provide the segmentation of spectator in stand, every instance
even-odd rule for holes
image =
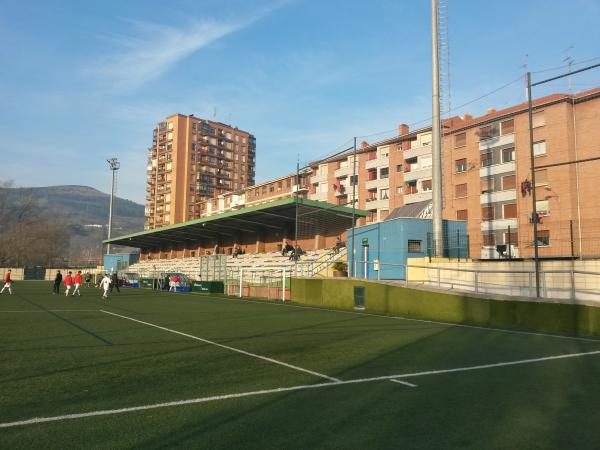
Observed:
[[[72,273],[70,270],[67,275],[64,279],[64,283],[66,287],[65,293],[65,297],[68,297],[69,295],[70,290],[74,283],[73,280]]]
[[[232,254],[233,258],[237,258],[239,253],[238,252],[239,249],[237,243],[234,243],[233,249],[232,250]]]
[[[340,236],[339,235],[336,239],[336,242],[334,247],[334,251],[337,255],[339,253],[340,249],[344,247],[345,245]]]
[[[56,294],[60,294],[60,286],[62,282],[62,278],[63,278],[61,273],[60,270],[58,270],[55,277],[53,289],[53,295]]]
[[[293,252],[294,248],[286,239],[284,239],[284,243],[282,249],[282,256],[286,256],[287,255],[291,256]]]
[[[300,258],[304,253],[304,252],[299,245],[295,245],[297,246],[294,248],[292,248],[292,250],[290,253],[289,260],[292,261],[298,261]]]
[[[74,289],[72,295],[72,296],[76,296],[76,292],[78,296],[81,296],[80,290],[80,286],[81,286],[83,282],[83,278],[81,274],[81,271],[78,271],[76,275],[74,277]]]
[[[5,274],[3,278],[4,284],[3,288],[0,292],[0,294],[4,292],[5,289],[8,289],[9,295],[12,295],[12,291],[11,287],[12,283],[11,274],[11,269],[9,269]]]
[[[217,244],[215,244],[213,250],[213,254],[216,255],[218,254],[219,249],[219,245]]]

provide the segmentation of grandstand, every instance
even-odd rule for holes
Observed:
[[[192,279],[199,279],[207,281],[220,280],[235,272],[239,273],[240,270],[250,275],[253,271],[259,270],[268,271],[280,271],[284,269],[292,276],[319,276],[333,263],[340,260],[346,261],[346,248],[338,252],[328,249],[309,250],[296,261],[280,252],[270,252],[254,254],[242,254],[235,257],[231,255],[205,255],[198,257],[193,257],[153,260],[143,260],[128,267],[126,271],[136,273],[143,277],[154,277],[156,273],[182,273]]]
[[[180,273],[193,280],[212,281],[226,281],[240,280],[251,282],[258,277],[267,277],[316,276],[331,275],[331,267],[334,262],[347,260],[346,248],[335,248],[338,237],[345,239],[346,230],[352,227],[354,220],[367,215],[366,211],[300,198],[287,198],[178,224],[115,238],[104,242],[141,248],[141,259],[127,268],[127,272],[136,273],[143,278],[156,278],[165,273]],[[293,247],[298,246],[303,250],[298,260],[284,250],[286,243]],[[241,250],[241,254],[236,254],[236,248]]]

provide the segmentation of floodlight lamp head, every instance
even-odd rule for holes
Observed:
[[[109,165],[109,169],[112,170],[119,170],[120,166],[120,164],[117,159],[118,158],[110,158],[112,159],[108,159],[107,161]]]

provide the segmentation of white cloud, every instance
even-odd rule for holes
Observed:
[[[131,32],[127,35],[112,35],[109,39],[120,49],[113,54],[105,57],[84,71],[96,77],[113,89],[124,90],[135,89],[161,76],[183,59],[226,36],[247,27],[258,20],[272,12],[275,8],[269,8],[243,20],[233,21],[220,21],[213,20],[191,21],[185,26],[176,27],[135,20],[127,22],[131,24]]]

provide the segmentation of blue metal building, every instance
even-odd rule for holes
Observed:
[[[352,254],[352,228],[347,231],[348,240],[347,244],[348,254],[349,274],[357,278],[399,280],[405,279],[405,269],[402,265],[407,263],[408,258],[432,256],[432,219],[406,218],[399,218],[355,228],[354,234],[356,265]],[[468,237],[466,231],[466,221],[443,220],[443,227],[445,247],[443,257],[454,258],[466,258],[468,254]],[[376,269],[379,261],[379,273]]]
[[[105,272],[110,272],[122,270],[126,269],[132,264],[138,262],[139,258],[139,253],[118,253],[114,254],[108,254],[103,256],[104,268]]]

